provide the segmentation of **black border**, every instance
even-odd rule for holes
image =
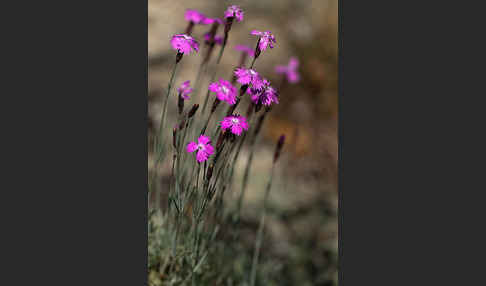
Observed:
[[[10,112],[9,128],[2,131],[3,142],[7,144],[2,161],[9,165],[2,177],[2,190],[8,190],[9,198],[2,198],[2,211],[11,208],[8,212],[3,214],[2,257],[8,265],[1,280],[12,280],[1,285],[147,285],[147,143],[148,1],[91,1],[73,2],[20,3],[18,9],[9,6],[8,33],[4,33],[4,57],[2,67],[9,71],[3,83],[4,105]]]

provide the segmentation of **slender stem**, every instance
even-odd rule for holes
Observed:
[[[238,218],[239,218],[241,211],[242,204],[243,200],[248,184],[250,169],[252,163],[254,151],[254,147],[256,140],[256,136],[254,136],[251,141],[250,146],[250,155],[249,155],[244,174],[243,178],[242,189],[238,200],[237,211]]]
[[[169,197],[172,195],[171,192],[172,182],[174,182],[174,187],[175,185],[175,179],[174,172],[175,162],[178,154],[174,153],[172,163],[171,174],[171,178],[170,182],[171,182],[169,185],[169,189],[168,193]],[[168,209],[170,212],[170,201],[172,200],[169,200],[168,203]],[[175,200],[173,200],[174,202],[174,204],[176,204]],[[178,211],[178,207],[176,205],[176,207]]]
[[[259,256],[263,239],[263,234],[267,209],[268,199],[272,184],[274,172],[275,163],[273,163],[269,180],[266,187],[264,198],[263,211],[258,231],[253,259],[251,272],[250,283],[251,286],[255,285],[257,269]]]
[[[203,69],[205,72],[207,65],[208,64],[203,61],[199,67],[196,77],[195,83],[194,86],[194,90],[193,94],[197,96],[199,93],[201,82],[201,77],[203,73]]]
[[[250,282],[250,286],[254,286],[255,285],[258,262],[261,246],[263,235],[263,231],[265,220],[265,213],[263,213],[261,217],[256,241],[255,250],[253,258],[251,271]]]
[[[220,51],[219,55],[218,56],[216,64],[217,63],[218,65],[222,57],[226,44],[227,43],[224,43],[221,48]]]
[[[208,116],[208,118],[205,124],[200,133],[200,134],[204,134],[209,123],[212,116],[214,112],[211,112]]]
[[[165,100],[161,117],[159,131],[159,137],[162,138],[162,132],[164,128],[165,119],[166,115],[167,106],[170,93],[174,80],[178,65],[178,63],[177,62],[174,66],[169,82],[168,86]]]
[[[226,45],[223,45],[220,50],[216,63],[215,69],[213,73],[211,78],[210,83],[213,82],[216,76],[217,70],[217,68],[219,64],[221,59]],[[209,98],[210,91],[208,89],[203,106],[202,113],[204,113],[208,102]]]
[[[250,69],[253,69],[254,64],[256,60],[256,57],[254,57],[251,64]]]

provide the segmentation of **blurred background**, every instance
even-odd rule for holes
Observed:
[[[269,30],[275,35],[277,42],[275,48],[264,51],[257,60],[254,68],[280,90],[280,104],[276,105],[265,122],[252,166],[250,183],[244,203],[244,227],[248,228],[247,247],[252,248],[258,222],[264,190],[270,170],[274,147],[279,136],[284,133],[287,138],[270,196],[270,212],[263,245],[262,262],[280,285],[337,285],[337,242],[338,226],[337,219],[338,185],[337,167],[338,157],[337,123],[338,85],[338,0],[252,0],[243,1],[203,0],[148,0],[149,109],[149,147],[160,116],[162,103],[175,57],[169,41],[173,34],[185,32],[187,24],[184,17],[185,9],[196,9],[208,16],[222,18],[224,10],[231,4],[240,5],[246,15],[243,21],[234,23],[217,75],[227,78],[239,61],[240,53],[233,49],[236,44],[243,44],[254,48],[258,38],[249,34],[251,30]],[[299,71],[301,80],[295,84],[282,84],[282,76],[275,73],[275,65],[286,65],[291,57],[296,57],[300,62]],[[201,56],[187,55],[181,62],[175,86],[188,79],[193,83],[201,60]],[[203,46],[203,36],[211,26],[196,25],[192,34]],[[168,163],[159,170],[154,170],[152,156],[149,150],[149,172],[160,172],[162,177],[168,178],[170,167]],[[247,155],[242,153],[234,183],[240,183]],[[172,97],[168,116],[176,117],[176,101]],[[202,90],[207,90],[209,75],[202,79]],[[165,189],[163,180],[158,188]],[[220,26],[218,34],[223,34]]]

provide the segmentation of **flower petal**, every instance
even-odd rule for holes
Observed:
[[[222,121],[221,122],[221,127],[224,131],[225,130],[231,127],[232,123],[230,119],[228,121],[228,117],[226,118]]]
[[[191,153],[198,149],[196,142],[195,144],[195,142],[190,142],[187,146],[187,152]]]
[[[198,143],[201,144],[208,144],[210,142],[210,138],[209,137],[204,135],[200,135],[198,139]]]
[[[204,150],[206,153],[208,157],[214,153],[214,149],[212,145],[206,145],[205,148],[205,150]]]
[[[234,134],[239,135],[237,136],[241,135],[242,129],[243,128],[239,125],[236,124],[232,126],[231,131]]]
[[[206,161],[208,158],[208,154],[203,150],[199,150],[197,153],[196,158],[199,163]]]

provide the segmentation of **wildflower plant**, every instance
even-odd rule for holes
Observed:
[[[200,135],[197,142],[190,142],[187,146],[187,152],[191,153],[197,150],[197,153],[196,158],[199,163],[206,161],[214,152],[214,148],[211,144],[209,137],[208,137],[204,135]]]
[[[290,83],[295,83],[299,82],[300,78],[300,76],[297,69],[298,69],[299,63],[298,59],[294,57],[292,57],[289,61],[288,65],[277,65],[275,68],[275,72],[278,74],[283,74],[286,78],[286,80]]]
[[[221,78],[220,78],[218,82],[214,82],[209,85],[209,91],[213,92],[217,98],[218,100],[227,102],[230,106],[231,105],[235,104],[236,100],[236,88],[229,82]]]
[[[244,130],[248,130],[249,126],[247,122],[245,117],[241,116],[226,116],[221,122],[221,129],[223,130],[227,130],[227,129],[231,130],[231,133],[236,134],[234,135],[240,136],[243,131]]]
[[[196,24],[211,25],[210,31],[204,34],[203,41],[209,51],[218,45],[221,51],[216,61],[216,68],[223,53],[233,21],[240,22],[244,17],[240,7],[233,5],[223,12],[224,22],[218,18],[210,18],[195,10],[187,10],[185,16],[191,28],[183,34],[175,34],[169,42],[176,53],[176,59],[169,81],[161,115],[160,127],[154,150],[156,158],[155,168],[159,169],[164,161],[172,167],[166,188],[160,191],[154,189],[155,182],[161,180],[155,175],[149,179],[149,194],[155,193],[156,203],[149,206],[149,272],[154,274],[162,285],[214,285],[216,280],[225,281],[230,277],[239,277],[238,284],[254,284],[258,276],[257,272],[265,212],[263,212],[253,256],[245,260],[245,274],[235,275],[235,265],[221,265],[221,256],[232,258],[235,248],[222,243],[222,237],[238,236],[237,226],[240,220],[240,213],[249,178],[250,169],[255,148],[264,120],[275,104],[279,103],[278,91],[253,66],[246,68],[244,60],[237,63],[227,80],[222,77],[215,81],[213,76],[208,83],[206,98],[202,98],[196,87],[191,87],[191,79],[183,79],[176,90],[172,92],[172,86],[176,79],[176,71],[184,55],[198,56],[199,41],[190,35]],[[237,45],[239,51],[256,59],[258,51],[273,48],[274,36],[265,32],[260,37],[255,51]],[[241,187],[234,182],[235,165],[244,147],[250,149]],[[282,138],[277,144],[265,197],[266,202],[271,186],[274,168],[284,143]],[[172,93],[177,99],[178,116],[174,119],[166,119],[166,113]],[[199,104],[192,104],[191,108],[184,110],[185,103],[194,100],[204,100],[203,108],[199,109]],[[212,106],[207,112],[205,106],[211,93],[215,97]],[[226,205],[224,198],[227,193],[238,198]],[[204,270],[220,266],[218,277]],[[225,27],[224,36],[217,36],[217,27],[224,23]],[[210,58],[207,53],[202,56],[201,66],[206,65]],[[242,112],[240,102],[249,104],[245,117]],[[162,191],[168,199],[160,207]],[[198,72],[196,83],[200,77]]]

